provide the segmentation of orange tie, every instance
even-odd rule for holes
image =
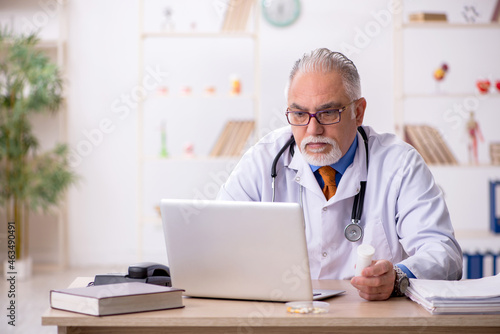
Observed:
[[[337,188],[336,182],[335,180],[336,170],[329,166],[323,166],[318,170],[324,182],[323,192],[327,200],[328,200],[335,195]]]

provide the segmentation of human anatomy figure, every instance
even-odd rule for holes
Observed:
[[[469,155],[469,162],[472,163],[478,164],[478,139],[483,143],[484,139],[481,131],[479,125],[474,116],[474,112],[472,110],[470,113],[470,117],[466,125],[469,139],[468,149]]]

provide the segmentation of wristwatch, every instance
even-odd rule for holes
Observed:
[[[409,279],[405,273],[397,266],[393,266],[396,273],[396,277],[393,291],[392,296],[404,296],[407,289],[409,285],[410,284]]]

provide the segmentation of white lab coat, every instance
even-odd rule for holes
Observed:
[[[347,168],[338,185],[337,192],[330,200],[326,200],[314,175],[296,146],[293,158],[287,149],[277,164],[276,191],[276,202],[300,202],[299,197],[301,192],[305,221],[306,235],[312,279],[347,279],[354,276],[357,246],[363,243],[371,244],[376,251],[373,259],[382,259],[405,265],[417,278],[430,279],[459,279],[462,274],[462,252],[455,238],[448,211],[441,192],[423,159],[414,148],[390,134],[378,134],[369,127],[364,127],[369,138],[369,168],[367,173],[364,141],[358,132],[358,147],[352,164]],[[271,132],[246,152],[218,194],[218,200],[272,201],[272,190],[271,165],[277,153],[291,136],[291,130],[289,126]],[[349,242],[344,236],[344,227],[350,223],[354,196],[359,192],[360,184],[363,179],[367,181],[363,212],[360,223],[364,230],[364,237],[357,242]]]

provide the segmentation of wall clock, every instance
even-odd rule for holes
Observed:
[[[262,12],[264,17],[266,21],[275,26],[279,27],[283,27],[288,26],[294,23],[298,18],[300,14],[301,9],[300,0],[262,0]]]

